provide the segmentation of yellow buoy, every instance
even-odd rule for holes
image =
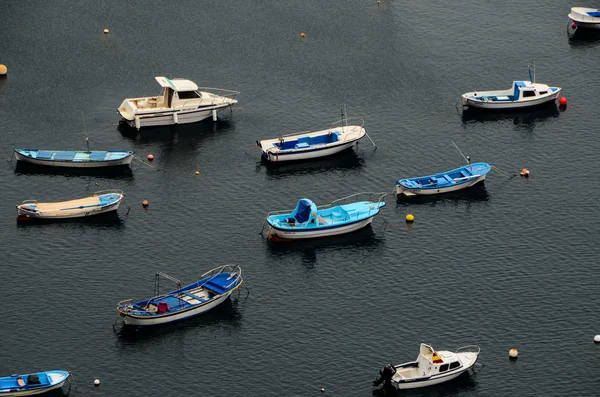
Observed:
[[[7,73],[7,68],[4,64],[0,64],[0,75],[6,75]]]
[[[301,33],[300,36],[301,37],[305,37],[305,33]]]
[[[201,173],[198,171],[196,171],[195,174],[198,175]]]
[[[106,28],[103,30],[104,34],[108,34],[109,33],[109,29]]]
[[[411,214],[407,214],[405,220],[406,218],[406,222],[410,222],[409,223],[414,221],[414,216]]]
[[[518,357],[518,353],[517,349],[513,349],[515,348],[511,349],[510,349],[509,353],[509,357],[512,359],[516,358]]]

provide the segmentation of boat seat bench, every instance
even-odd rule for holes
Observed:
[[[187,291],[181,291],[181,293],[185,294],[185,295],[190,297],[196,300],[201,302],[205,302],[207,300],[197,295],[195,295]]]

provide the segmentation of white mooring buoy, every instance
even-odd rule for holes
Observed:
[[[596,335],[594,338],[594,342],[596,343],[600,343],[600,335]]]
[[[99,379],[95,379],[94,381],[94,385],[97,386],[101,385],[100,384],[100,380]]]

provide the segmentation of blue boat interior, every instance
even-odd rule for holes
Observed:
[[[112,193],[108,194],[104,194],[97,197],[99,197],[99,205],[101,206],[105,206],[116,203],[116,202],[120,200],[122,196],[118,194]]]
[[[234,276],[232,279],[232,273],[224,272],[201,280],[197,282],[172,292],[145,300],[133,303],[134,310],[131,314],[137,316],[150,316],[165,315],[181,311],[204,304],[234,289],[242,283],[241,277]],[[151,309],[154,305],[154,310]]]
[[[24,156],[34,159],[61,162],[85,162],[108,161],[112,160],[114,161],[123,159],[133,154],[133,152],[120,150],[98,151],[54,151],[31,149],[15,149],[16,152]]]
[[[15,389],[27,390],[46,387],[52,385],[52,383],[48,376],[44,371],[40,373],[30,374],[25,374],[0,378],[0,395],[3,395],[2,391],[7,391]]]
[[[588,11],[587,14],[592,17],[596,17],[600,18],[600,11]]]
[[[283,139],[278,143],[274,143],[274,145],[281,150],[297,149],[301,149],[308,148],[313,146],[330,144],[338,141],[341,134],[339,131],[334,131],[330,133],[314,136],[307,136],[294,139],[287,140]]]
[[[319,209],[310,199],[304,198],[299,200],[297,205],[294,211],[290,213],[273,215],[267,217],[267,223],[274,227],[280,229],[300,231],[301,229],[308,230],[322,229],[342,226],[346,224],[354,223],[374,216],[378,214],[381,207],[385,206],[385,202],[380,202],[362,201],[321,209]]]
[[[479,176],[487,174],[492,169],[490,164],[480,162],[458,168],[453,170],[432,175],[398,180],[396,183],[407,188],[418,189],[438,189],[454,185],[458,185],[469,182],[470,180]]]

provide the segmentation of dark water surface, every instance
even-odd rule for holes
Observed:
[[[58,368],[74,371],[77,395],[88,396],[303,396],[318,395],[371,396],[371,382],[383,365],[415,359],[421,341],[440,349],[478,343],[484,368],[472,376],[437,388],[409,393],[416,396],[598,395],[600,348],[591,341],[600,330],[597,314],[599,233],[597,169],[600,149],[598,135],[600,39],[568,40],[567,17],[571,3],[560,1],[380,1],[221,1],[217,2],[97,1],[5,1],[0,4],[0,62],[8,66],[8,76],[0,81],[0,145],[7,160],[13,148],[84,149],[83,113],[92,149],[134,149],[141,158],[154,153],[152,167],[135,164],[131,173],[85,175],[15,169],[13,160],[0,166],[3,316],[0,327],[0,375]],[[396,179],[448,170],[464,163],[452,140],[475,161],[487,161],[514,175],[525,166],[532,172],[529,180],[491,173],[483,187],[468,194],[411,203],[396,202],[392,196],[372,227],[353,235],[298,244],[272,245],[258,235],[267,211],[292,208],[301,196],[321,204],[361,191],[392,191]],[[140,299],[152,294],[154,271],[164,271],[189,284],[207,269],[227,263],[240,263],[250,291],[206,316],[172,327],[131,335],[112,332],[119,299]],[[124,98],[159,93],[155,75],[189,78],[200,85],[240,90],[239,105],[214,122],[137,131],[119,127],[116,109]],[[363,117],[377,150],[364,139],[357,150],[333,159],[277,168],[261,166],[255,140],[308,129],[322,129],[338,119],[344,104],[350,116]],[[513,80],[527,79],[527,65],[535,62],[537,81],[561,87],[570,104],[564,113],[552,106],[525,113],[465,115],[456,106],[462,92],[508,88]],[[18,226],[14,206],[25,199],[64,200],[111,188],[124,190],[127,198],[116,219]],[[519,361],[508,361],[509,348],[520,350]],[[408,212],[417,218],[411,227],[403,221]],[[139,203],[146,198],[151,204],[145,211]],[[91,385],[96,377],[103,382],[98,389]]]

